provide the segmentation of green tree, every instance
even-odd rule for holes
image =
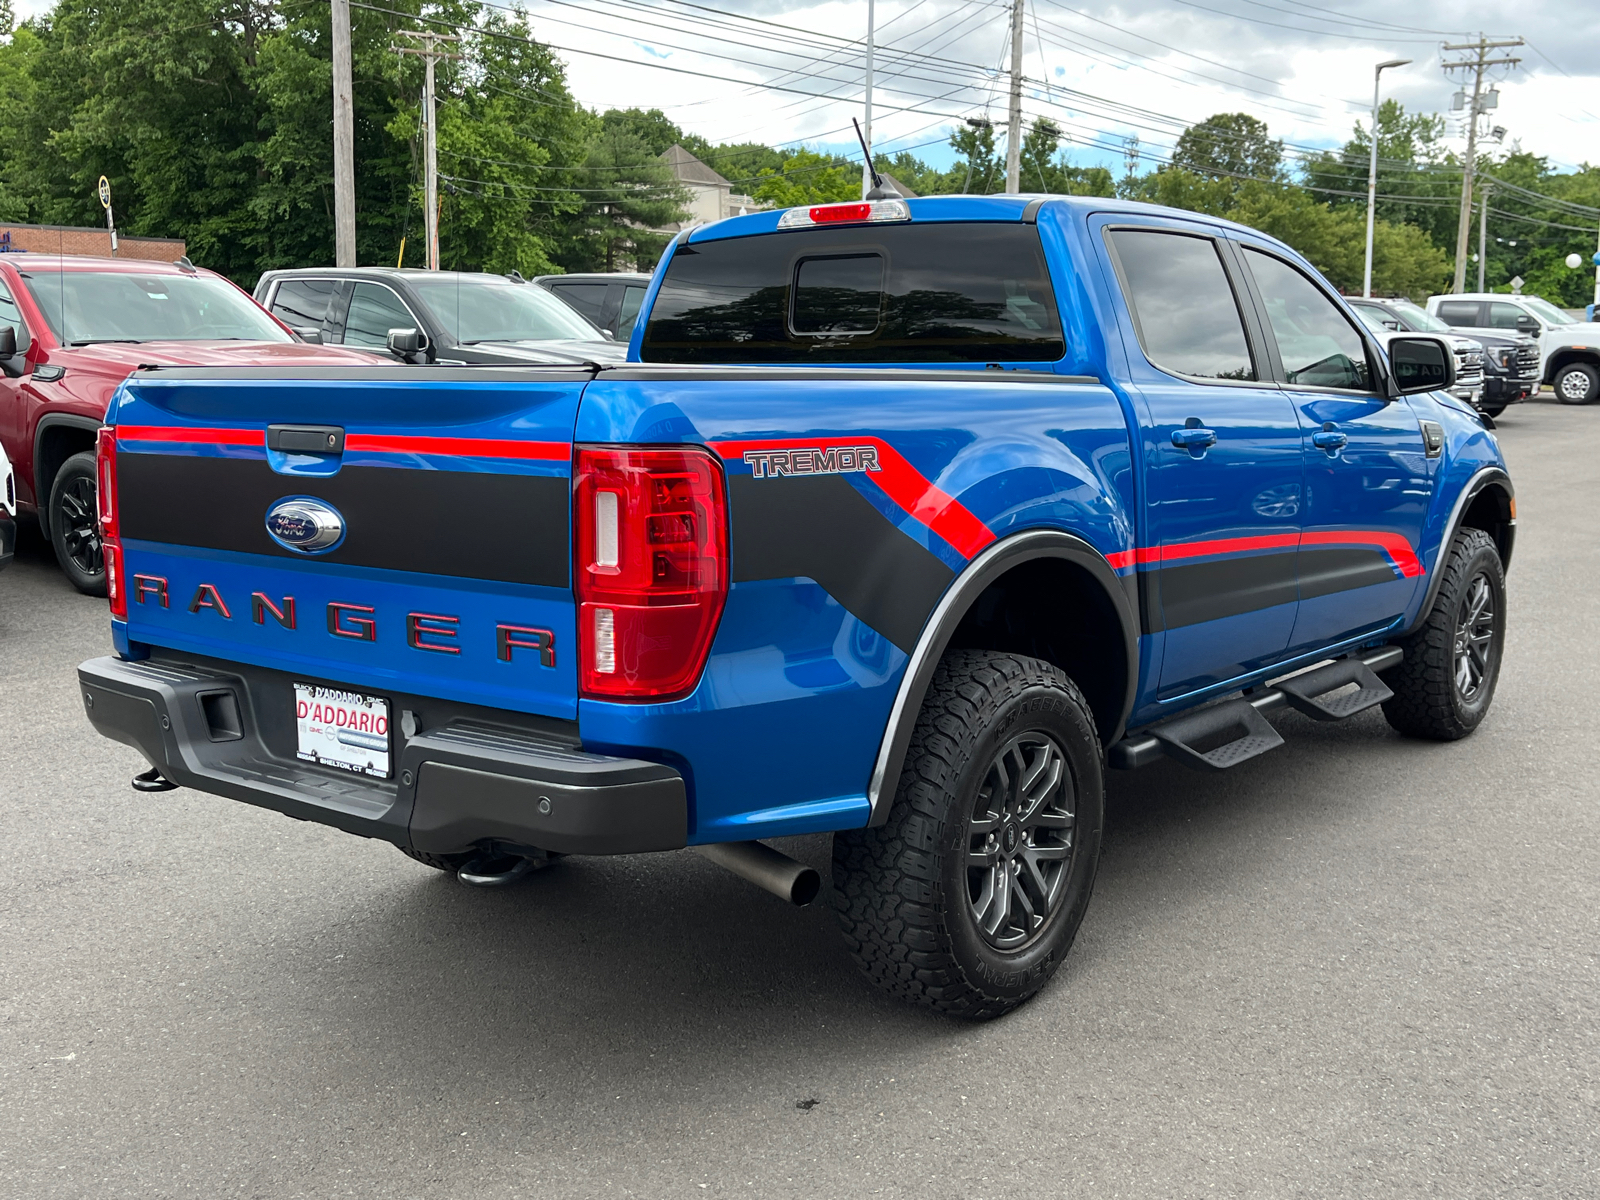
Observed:
[[[661,232],[662,227],[683,219],[686,196],[666,165],[640,137],[621,129],[603,131],[590,150],[583,174],[583,203],[571,223],[565,262],[569,268],[612,271],[632,267],[650,269],[672,235]]]
[[[766,169],[758,173],[752,198],[774,207],[781,208],[860,199],[862,167],[857,163],[802,148],[785,156],[779,170]]]
[[[1270,139],[1266,123],[1244,113],[1221,113],[1185,130],[1176,143],[1172,157],[1172,165],[1206,175],[1277,180],[1283,177],[1283,143],[1279,140]]]

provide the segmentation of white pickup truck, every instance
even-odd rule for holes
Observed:
[[[1540,382],[1551,385],[1559,402],[1571,404],[1588,403],[1600,398],[1600,326],[1575,321],[1565,312],[1539,297],[1505,294],[1471,293],[1433,296],[1427,300],[1427,311],[1466,335],[1520,333],[1536,338],[1540,352]]]

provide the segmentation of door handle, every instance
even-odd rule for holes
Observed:
[[[1175,447],[1188,449],[1192,452],[1201,451],[1217,443],[1217,434],[1209,429],[1194,425],[1172,431],[1171,440]]]
[[[1348,439],[1346,434],[1337,430],[1331,422],[1325,424],[1322,430],[1313,434],[1312,441],[1314,445],[1324,450],[1331,456],[1347,445]]]

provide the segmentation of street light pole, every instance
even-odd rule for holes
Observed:
[[[1408,65],[1412,60],[1390,60],[1376,66],[1374,74],[1374,95],[1370,133],[1371,146],[1367,202],[1363,296],[1370,297],[1371,293],[1378,143],[1379,94],[1381,73],[1384,69]]]

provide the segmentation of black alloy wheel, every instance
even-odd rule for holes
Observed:
[[[983,939],[1001,951],[1014,951],[1032,942],[1061,904],[1073,845],[1072,780],[1061,748],[1045,733],[1031,733],[1013,739],[995,757],[978,792],[970,824],[967,862],[968,904]]]
[[[86,451],[70,456],[60,469],[51,487],[49,516],[50,538],[59,564],[73,586],[83,594],[106,596],[106,581],[102,540],[97,511],[96,470],[94,453]]]
[[[1490,675],[1497,652],[1496,639],[1496,608],[1494,591],[1486,573],[1480,572],[1473,576],[1462,595],[1458,610],[1454,644],[1455,666],[1455,686],[1462,701],[1470,705],[1477,699]]]

